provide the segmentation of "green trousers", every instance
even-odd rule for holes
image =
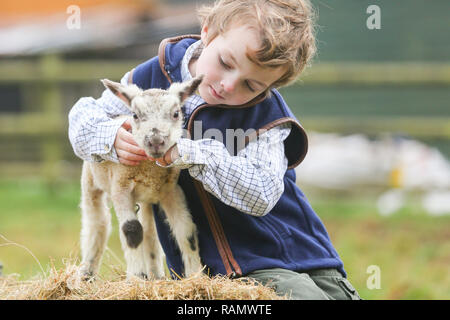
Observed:
[[[346,278],[345,278],[335,269],[325,269],[313,270],[302,273],[284,269],[274,268],[275,269],[257,270],[247,275],[247,277],[252,278],[265,285],[274,289],[278,295],[285,296],[293,300],[359,300],[361,299],[355,289]]]

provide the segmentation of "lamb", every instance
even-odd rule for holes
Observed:
[[[84,162],[81,179],[81,207],[82,215],[81,248],[82,259],[80,269],[81,277],[85,280],[92,279],[97,273],[110,231],[110,215],[106,200],[108,195],[112,202],[119,222],[121,244],[127,264],[127,277],[133,276],[163,278],[165,273],[163,265],[164,255],[157,234],[153,215],[152,204],[159,204],[164,211],[172,233],[180,249],[185,269],[185,276],[189,276],[202,269],[199,253],[197,230],[187,206],[184,193],[177,183],[180,170],[173,167],[165,168],[158,166],[154,161],[144,160],[137,166],[130,166],[109,161],[99,162]],[[124,101],[132,113],[131,122],[132,134],[137,144],[151,157],[160,158],[183,134],[182,124],[183,120],[181,108],[185,99],[195,92],[203,77],[197,77],[188,82],[172,84],[168,90],[156,89],[142,90],[135,85],[124,85],[106,79],[101,82],[118,97]],[[135,213],[136,203],[140,209]]]

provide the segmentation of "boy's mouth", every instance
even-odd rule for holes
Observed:
[[[212,94],[215,98],[223,100],[225,98],[223,97],[216,92],[212,86],[209,86],[210,90]]]

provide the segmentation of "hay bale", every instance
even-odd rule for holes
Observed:
[[[58,271],[53,266],[46,276],[24,281],[18,281],[15,275],[0,277],[0,300],[125,300],[275,300],[284,299],[284,297],[277,296],[273,290],[247,278],[233,279],[217,276],[211,278],[203,274],[198,274],[194,276],[178,280],[144,280],[137,278],[127,280],[125,274],[121,273],[108,280],[100,278],[92,282],[81,281],[78,276],[78,267],[72,264]]]

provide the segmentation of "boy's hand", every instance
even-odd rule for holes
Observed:
[[[129,130],[131,130],[131,126],[129,120],[126,120],[117,132],[116,138],[114,144],[120,163],[128,165],[139,165],[140,161],[148,159],[145,151],[138,146]]]
[[[166,166],[170,165],[174,161],[180,157],[178,151],[177,145],[175,144],[165,153],[163,157],[155,159],[149,156],[148,159],[155,161],[160,165],[162,166]]]

